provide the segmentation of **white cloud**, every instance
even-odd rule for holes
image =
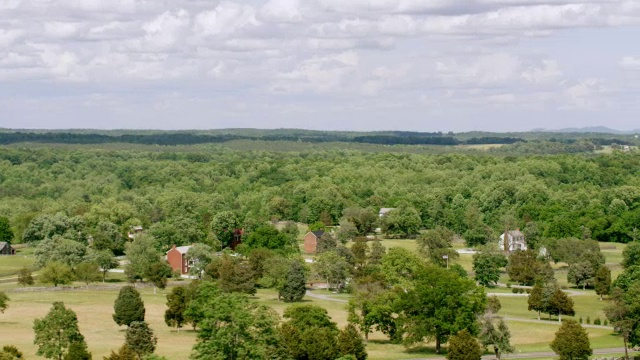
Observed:
[[[300,10],[300,0],[269,0],[260,10],[260,17],[266,21],[289,23],[296,23],[302,21],[302,14]]]
[[[636,70],[640,70],[640,57],[628,56],[626,56],[621,59],[620,58],[619,64],[622,68],[627,69]]]

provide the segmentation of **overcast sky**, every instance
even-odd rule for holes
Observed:
[[[100,128],[207,129],[237,127],[354,130],[381,130],[454,131],[481,130],[503,131],[602,125],[620,129],[640,128],[640,0],[245,0],[0,0],[0,128]]]

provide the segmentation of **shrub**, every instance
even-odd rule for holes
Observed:
[[[507,288],[511,288],[512,284],[509,282],[506,284]]]
[[[594,325],[601,325],[601,321],[600,318],[595,318],[595,320],[593,322]]]
[[[582,315],[579,319],[579,323],[582,324],[583,324],[583,320]]]
[[[517,294],[518,292],[518,288],[512,288],[512,293]]]
[[[586,324],[591,324],[591,320],[589,316],[587,316],[586,320]]]

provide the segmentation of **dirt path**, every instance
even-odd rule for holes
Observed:
[[[549,351],[542,352],[532,352],[517,354],[508,354],[502,355],[501,359],[526,359],[550,357],[554,357],[558,356],[553,352]],[[594,355],[603,355],[615,353],[624,353],[624,348],[616,348],[594,349],[593,352]],[[444,360],[444,357],[430,357],[428,358],[416,358],[410,360]],[[495,359],[495,355],[485,355],[481,358],[485,360]],[[630,350],[630,356],[633,354]]]

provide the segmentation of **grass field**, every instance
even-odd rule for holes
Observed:
[[[21,248],[16,251],[16,256],[0,256],[0,278],[6,277],[14,275],[21,269],[24,267],[33,268],[34,263],[33,252],[33,248]]]

